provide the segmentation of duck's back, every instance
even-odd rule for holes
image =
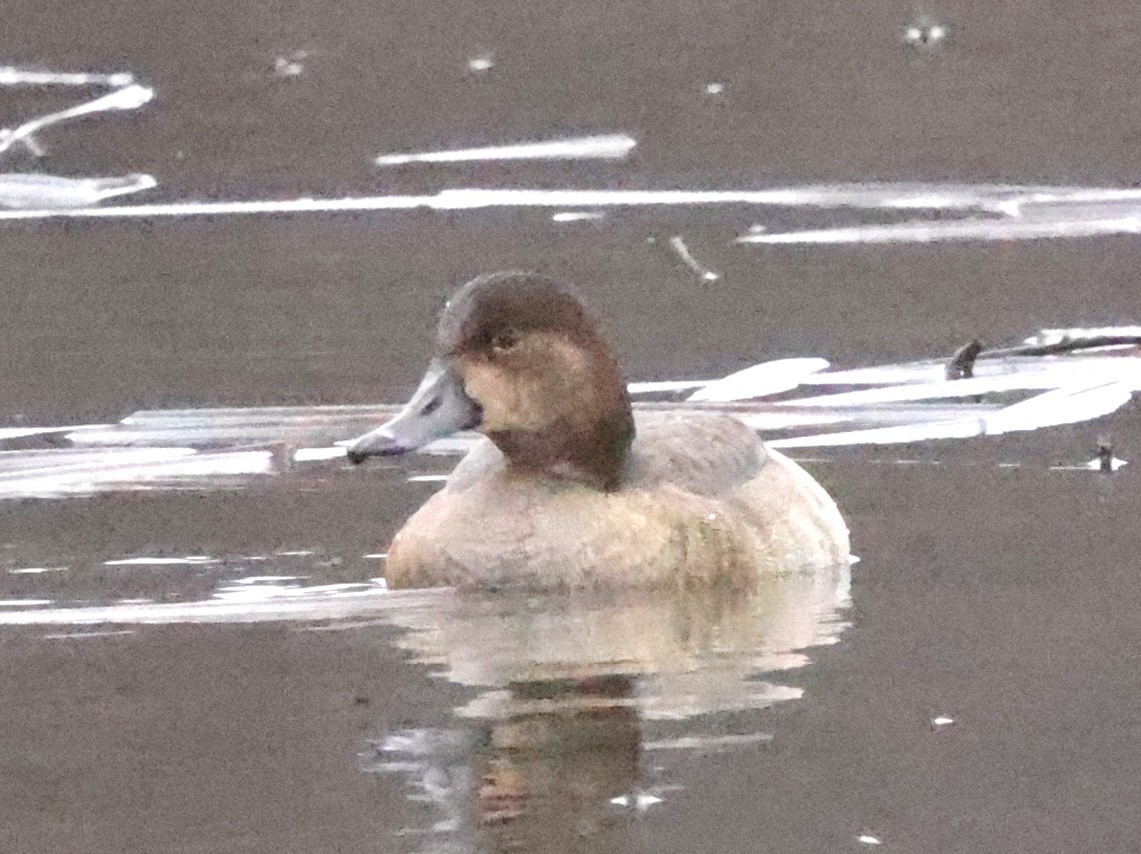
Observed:
[[[513,470],[490,441],[481,442],[456,468],[444,489],[431,498],[406,524],[390,547],[387,574],[392,586],[522,586],[534,588],[613,586],[652,586],[723,582],[747,585],[760,574],[833,565],[848,558],[848,530],[830,497],[801,467],[761,443],[753,431],[731,415],[677,410],[636,414],[637,433],[621,488],[611,492]]]

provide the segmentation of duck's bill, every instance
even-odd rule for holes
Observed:
[[[410,400],[394,418],[380,427],[360,437],[348,445],[346,453],[350,461],[358,464],[370,456],[387,456],[403,454],[462,430],[479,426],[482,414],[480,406],[466,394],[453,362],[446,358],[432,359],[418,388]]]

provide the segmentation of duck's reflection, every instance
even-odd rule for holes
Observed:
[[[849,568],[845,566],[815,573],[768,577],[753,594],[721,590],[529,596],[414,593],[387,614],[409,631],[398,641],[421,661],[438,666],[446,678],[481,692],[455,712],[471,723],[453,731],[411,729],[379,734],[362,759],[363,770],[399,775],[410,797],[429,806],[422,823],[403,830],[420,850],[577,850],[601,832],[623,834],[627,815],[657,808],[669,797],[671,768],[694,751],[717,751],[767,743],[752,712],[801,695],[800,689],[775,682],[772,675],[805,664],[805,648],[835,642],[845,625],[839,612],[848,604]]]

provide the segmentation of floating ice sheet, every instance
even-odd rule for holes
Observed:
[[[144,410],[133,413],[116,425],[88,429],[66,436],[74,445],[89,447],[107,446],[220,448],[261,444],[305,444],[342,439],[392,417],[401,407],[385,405],[337,406],[218,408],[160,410]]]
[[[378,155],[375,162],[382,166],[392,166],[416,163],[551,159],[623,159],[636,147],[636,140],[625,134],[607,134],[513,144],[450,150],[407,153],[394,153]]]
[[[779,448],[841,446],[868,444],[891,444],[1008,433],[1091,420],[1117,410],[1132,398],[1129,388],[1117,382],[1100,382],[1090,385],[1055,389],[985,415],[914,424],[772,440],[769,444]]]
[[[885,403],[968,397],[984,394],[1022,390],[1048,390],[1088,383],[1093,376],[1104,382],[1112,381],[1131,391],[1141,390],[1141,361],[1128,358],[1113,357],[1096,360],[1092,366],[1084,357],[1063,358],[1050,361],[1037,360],[1037,364],[1025,366],[1026,370],[1008,374],[950,380],[943,379],[790,400],[782,405],[802,407],[820,406],[825,407],[868,406]]]
[[[216,453],[201,453],[189,448],[154,448],[98,450],[62,448],[53,450],[9,451],[0,453],[0,498],[33,497],[59,497],[68,495],[91,494],[111,489],[143,489],[161,485],[218,483],[230,477],[273,473],[271,454],[267,451],[236,451]]]
[[[16,427],[0,428],[0,441],[27,437],[93,429],[103,429],[109,425],[70,425],[68,426],[34,427]]]
[[[761,363],[731,374],[721,379],[709,382],[689,396],[688,401],[731,401],[762,397],[781,393],[798,387],[805,376],[828,368],[828,362],[820,358],[790,358]]]
[[[1038,389],[1054,388],[1095,376],[1114,377],[1131,373],[1135,370],[1122,355],[1098,349],[1048,356],[991,355],[985,351],[976,360],[973,367],[974,379],[1020,376],[1009,388]],[[914,383],[940,383],[946,379],[947,358],[822,372],[806,375],[801,380],[801,386],[841,386],[900,385]],[[1062,337],[1056,333],[1065,333],[1071,330],[1045,330],[1037,336],[1032,336],[1025,340],[1030,347],[1061,343]],[[1129,334],[1130,327],[1108,327],[1103,337],[1112,337],[1119,328],[1123,336]]]
[[[663,381],[649,381],[628,383],[627,390],[632,395],[638,395],[673,392],[702,388],[712,382],[711,380],[667,380]]]
[[[157,182],[151,175],[134,173],[119,177],[102,177],[72,178],[36,173],[0,173],[0,207],[19,209],[72,208],[91,206],[111,197],[139,192],[156,186]]]

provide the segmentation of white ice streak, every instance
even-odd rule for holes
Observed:
[[[207,556],[197,556],[171,557],[144,556],[104,561],[103,566],[187,566],[206,565],[218,563],[218,559]]]
[[[323,461],[332,459],[345,458],[347,454],[347,447],[343,446],[333,446],[331,447],[321,447],[301,448],[294,450],[293,459],[296,462],[304,462]]]
[[[148,448],[144,449],[119,449],[93,452],[71,449],[41,450],[25,452],[15,451],[0,453],[0,498],[29,497],[54,497],[72,494],[91,494],[105,489],[141,488],[158,483],[176,483],[193,479],[211,479],[228,476],[273,473],[272,454],[268,451],[242,451],[203,453],[187,448]]]
[[[772,440],[768,443],[777,448],[844,446],[867,444],[894,444],[953,438],[965,438],[1030,430],[1090,420],[1114,412],[1133,398],[1128,385],[1115,381],[1100,381],[1085,386],[1057,388],[991,413],[941,421]]]
[[[74,445],[88,447],[168,447],[219,448],[275,444],[285,442],[295,444],[323,442],[350,435],[373,423],[392,417],[401,407],[378,405],[335,405],[331,406],[220,408],[143,410],[130,414],[118,424],[89,429],[65,436]]]
[[[96,429],[105,429],[108,425],[71,425],[69,426],[35,427],[20,427],[0,428],[0,441],[33,436]]]
[[[188,202],[78,209],[0,211],[0,219],[31,219],[62,216],[107,218],[409,210],[459,211],[498,208],[546,208],[583,209],[714,206],[766,206],[885,209],[979,210],[1005,214],[1008,218],[871,225],[779,233],[753,232],[738,239],[746,243],[833,243],[1088,236],[1095,234],[1141,231],[1141,190],[1131,189],[999,185],[841,184],[750,190],[635,190],[454,188],[431,195],[402,195]],[[1051,218],[1050,205],[1080,201],[1097,210],[1124,200],[1138,200],[1139,208],[1128,216],[1064,219]],[[456,152],[428,153],[445,157]]]
[[[441,191],[433,195],[389,195],[333,198],[312,198],[184,202],[96,208],[81,210],[0,211],[0,219],[34,219],[52,217],[141,218],[281,213],[326,213],[372,211],[408,211],[413,210],[456,211],[501,208],[611,208],[794,205],[801,191],[772,190],[767,191],[521,189],[454,188]]]
[[[134,75],[129,72],[118,72],[107,74],[83,72],[56,72],[7,66],[0,66],[0,85],[65,86],[83,86],[98,85],[116,88],[129,86],[135,82]]]
[[[375,162],[381,166],[391,166],[421,163],[516,160],[583,159],[621,159],[626,157],[637,144],[635,139],[625,134],[604,134],[561,139],[448,150],[407,153],[393,153],[378,155]]]
[[[1134,337],[1141,340],[1141,326],[1109,326],[1111,327],[1075,328],[1044,328],[1037,333],[1024,339],[1025,344],[1033,346],[1048,346],[1071,342],[1113,338],[1123,338]]]
[[[641,750],[646,751],[662,750],[707,751],[720,751],[725,749],[762,744],[770,744],[774,739],[770,733],[758,733],[683,736],[643,742]]]
[[[1047,356],[988,358],[985,353],[975,363],[973,380],[997,378],[1016,375],[1023,377],[1008,389],[1050,389],[1095,376],[1111,378],[1123,378],[1135,373],[1136,369],[1119,355],[1109,355],[1100,348],[1076,353]],[[945,381],[947,360],[940,359],[838,370],[807,375],[801,379],[801,385],[846,386],[901,385],[920,383],[937,385]],[[1027,345],[1038,346],[1059,343],[1059,339],[1033,336],[1027,339]],[[1106,329],[1106,335],[1128,336],[1130,327],[1111,327]],[[969,394],[1005,390],[999,386],[989,388],[980,383]],[[1043,330],[1043,337],[1054,332],[1077,333],[1083,330]],[[954,383],[969,381],[961,378]],[[1101,330],[1087,330],[1095,334]]]
[[[90,206],[112,197],[139,192],[156,186],[157,182],[153,176],[141,173],[132,173],[119,177],[96,177],[70,178],[39,173],[0,173],[0,207],[15,209],[73,208]]]
[[[43,150],[35,139],[35,134],[52,124],[89,114],[112,110],[130,110],[139,108],[154,98],[154,90],[140,84],[130,84],[87,102],[33,119],[13,129],[0,129],[0,154],[17,142],[21,142],[35,154],[42,155]]]
[[[636,395],[681,391],[704,387],[714,381],[708,380],[667,380],[663,381],[643,381],[630,383],[626,386],[629,394]]]
[[[600,211],[564,211],[552,214],[551,219],[554,222],[564,223],[575,222],[598,220],[605,218],[605,213]]]
[[[135,633],[132,629],[124,630],[102,630],[70,632],[46,634],[42,637],[46,640],[83,640],[100,638],[105,637],[113,637],[131,635]]]
[[[892,224],[876,224],[775,233],[750,233],[737,238],[737,243],[779,245],[816,244],[821,245],[910,243],[922,243],[988,240],[1025,240],[1087,237],[1118,234],[1141,234],[1141,214],[1132,216],[1101,219],[1019,221],[975,218],[948,222],[932,222],[922,221]]]
[[[757,398],[780,393],[798,387],[805,376],[828,368],[828,362],[821,358],[789,358],[760,363],[731,374],[723,378],[707,383],[688,397],[690,402],[724,402]]]
[[[1086,385],[1094,376],[1102,383],[1114,382],[1131,391],[1141,391],[1141,362],[1132,359],[1116,357],[1095,360],[1094,364],[1082,357],[1063,357],[1048,361],[1033,361],[1016,373],[949,380],[941,379],[925,382],[913,382],[885,387],[796,399],[782,402],[778,405],[805,407],[859,407],[887,403],[969,397],[982,394],[1023,390],[1048,390]],[[818,374],[815,379],[829,378],[829,374]]]

